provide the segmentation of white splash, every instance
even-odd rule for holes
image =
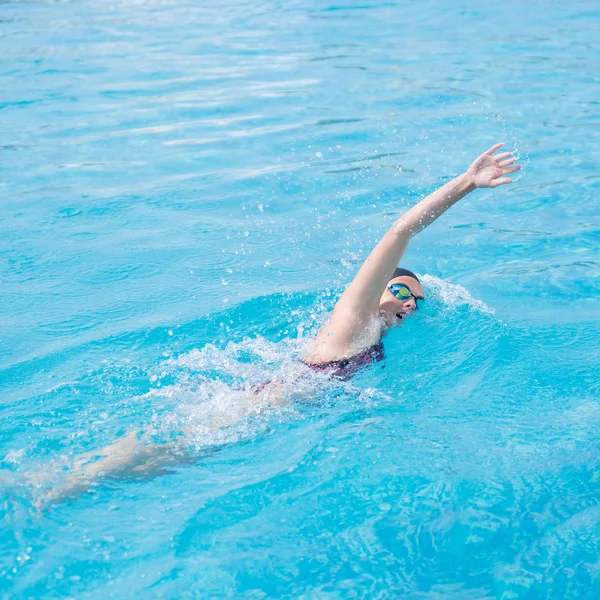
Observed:
[[[432,292],[434,297],[439,298],[443,304],[452,309],[466,305],[475,310],[485,314],[494,315],[496,311],[488,306],[482,301],[473,297],[467,289],[460,285],[450,283],[442,279],[429,275],[421,275],[421,280],[427,287],[429,292]]]
[[[295,400],[312,400],[323,396],[330,387],[346,386],[345,382],[333,382],[326,374],[311,371],[300,359],[305,342],[303,338],[271,342],[259,336],[236,343],[230,342],[222,350],[212,343],[163,362],[149,374],[152,381],[175,377],[177,382],[155,388],[143,397],[157,408],[147,435],[162,438],[175,438],[174,442],[198,449],[239,441],[260,434],[275,420],[299,415],[295,408]]]

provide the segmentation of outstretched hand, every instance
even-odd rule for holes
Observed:
[[[494,153],[502,147],[504,143],[498,143],[491,148],[476,159],[469,168],[466,173],[475,187],[482,188],[493,188],[500,185],[512,183],[513,180],[504,176],[522,169],[521,166],[514,164],[517,161],[512,152],[505,152],[494,156]]]

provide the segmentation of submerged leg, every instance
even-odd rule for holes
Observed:
[[[71,467],[67,480],[62,484],[53,488],[38,501],[38,508],[47,507],[77,496],[85,492],[97,481],[111,477],[134,478],[153,475],[168,467],[186,463],[193,459],[191,454],[182,444],[147,445],[141,440],[139,430],[134,430],[114,443],[99,450],[80,455]],[[259,390],[251,391],[246,398],[249,402],[238,402],[234,404],[234,410],[225,415],[221,414],[206,429],[207,434],[224,427],[233,425],[244,417],[259,415],[268,410],[274,410],[289,403],[290,398],[282,384],[270,381],[266,386],[262,386]],[[184,440],[192,437],[192,432],[183,430]]]
[[[123,473],[140,462],[143,464],[148,455],[155,452],[161,447],[144,446],[139,439],[139,431],[133,431],[116,442],[97,451],[93,451],[83,454],[73,463],[67,480],[62,484],[53,488],[39,500],[38,507],[46,506],[57,503],[80,494],[88,490],[95,480],[112,475]]]

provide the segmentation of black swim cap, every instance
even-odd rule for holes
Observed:
[[[402,268],[398,267],[399,268],[396,268],[390,280],[401,276],[410,277],[414,278],[416,281],[420,283],[420,281],[415,273],[407,269]]]

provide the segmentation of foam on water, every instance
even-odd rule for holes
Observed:
[[[155,407],[159,401],[168,412],[154,413],[150,434],[151,438],[172,436],[178,432],[185,432],[185,443],[198,450],[211,446],[247,439],[262,433],[272,420],[303,418],[312,407],[324,407],[333,401],[340,402],[340,395],[355,398],[358,403],[369,403],[388,396],[373,389],[356,387],[351,382],[329,377],[326,373],[315,371],[306,366],[300,359],[310,338],[283,339],[277,342],[271,342],[260,336],[237,343],[230,342],[222,349],[210,344],[165,361],[155,369],[161,376],[151,375],[151,381],[163,378],[176,379],[176,383],[150,390],[142,399],[149,399]]]

